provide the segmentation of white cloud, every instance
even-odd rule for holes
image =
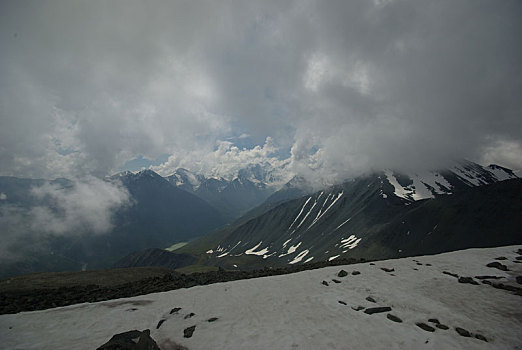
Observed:
[[[71,187],[61,187],[60,185],[47,183],[42,186],[33,188],[32,193],[37,199],[49,201],[53,206],[38,206],[31,208],[30,214],[32,227],[34,231],[44,230],[45,233],[72,235],[82,234],[87,232],[97,234],[106,233],[113,228],[112,217],[116,210],[130,204],[130,197],[126,189],[115,183],[110,183],[94,177],[86,177],[73,183]]]
[[[501,164],[510,168],[514,170],[522,170],[522,142],[513,140],[511,141],[499,140],[492,145],[486,149],[481,161],[484,164]]]
[[[267,137],[262,147],[258,145],[251,148],[239,148],[229,141],[218,141],[213,151],[203,150],[195,150],[186,154],[182,157],[176,156],[172,156],[164,163],[158,166],[152,166],[151,169],[164,176],[170,175],[178,168],[185,168],[191,171],[211,177],[224,178],[229,180],[237,176],[240,170],[259,166],[269,173],[273,178],[274,184],[283,183],[289,180],[292,175],[286,168],[289,162],[288,158],[282,160],[275,154],[280,150],[276,146],[271,138]]]
[[[505,1],[501,6],[490,1],[458,2],[445,0],[433,2],[403,1],[350,1],[325,4],[319,1],[207,2],[144,2],[115,0],[101,8],[98,2],[35,2],[3,1],[0,6],[0,44],[4,49],[0,58],[0,159],[2,174],[30,177],[75,177],[87,174],[104,175],[119,169],[123,163],[140,155],[151,160],[164,153],[172,156],[160,171],[172,170],[175,163],[210,173],[236,172],[242,161],[247,165],[263,162],[290,164],[284,169],[321,178],[341,178],[382,165],[425,167],[452,158],[493,159],[507,166],[522,168],[522,161],[500,144],[522,140],[521,100],[516,92],[521,91],[522,51],[519,44],[522,21],[515,15],[520,12],[520,1]],[[268,136],[283,150],[292,149],[292,158],[282,162],[279,153],[263,154],[271,148],[264,143]],[[221,142],[245,134],[254,145],[245,150]]]

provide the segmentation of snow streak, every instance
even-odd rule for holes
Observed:
[[[289,226],[288,230],[292,229],[291,228],[301,215],[304,209],[308,203],[310,201],[312,197],[309,197],[307,201],[305,203],[301,209],[299,213],[290,226]]]
[[[320,213],[319,212],[320,216],[317,217],[308,228],[309,229],[330,209],[341,197],[344,193],[342,190],[341,193],[339,193],[337,197],[328,207],[322,214]],[[326,204],[326,201],[325,202]],[[324,204],[323,205],[324,207]]]

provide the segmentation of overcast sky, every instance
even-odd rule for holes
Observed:
[[[522,0],[353,1],[35,1],[0,1],[0,175],[45,178],[111,174],[126,167],[151,165],[164,176],[179,166],[209,174],[227,175],[246,164],[264,163],[303,175],[335,179],[385,167],[400,169],[430,168],[461,156],[485,164],[493,162],[515,169],[522,169]]]

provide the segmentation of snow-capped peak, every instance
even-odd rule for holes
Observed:
[[[427,171],[406,174],[388,169],[384,171],[385,176],[388,181],[394,188],[393,194],[398,197],[414,201],[428,198],[432,198],[438,195],[451,194],[455,188],[480,186],[518,177],[511,170],[495,165],[484,167],[480,165],[466,160],[463,160],[456,163],[447,169]]]

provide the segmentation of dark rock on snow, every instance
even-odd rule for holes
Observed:
[[[487,267],[496,268],[503,271],[508,271],[508,270],[507,266],[502,264],[498,262],[492,262],[486,265]]]
[[[358,271],[354,271],[353,270],[352,275],[358,275],[361,273]]]
[[[459,277],[458,280],[459,283],[469,284],[478,285],[480,284],[474,280],[470,277]]]
[[[365,299],[368,301],[374,303],[376,303],[376,300],[370,296],[369,296]]]
[[[394,268],[383,268],[385,267],[382,268],[380,269],[386,272],[394,272]]]
[[[135,330],[130,331],[114,335],[109,341],[98,348],[97,350],[137,350],[141,349],[154,350],[160,350],[160,349],[154,340],[150,336],[150,330],[147,329],[142,332]]]
[[[495,260],[507,260],[507,258],[503,256],[495,258]]]
[[[327,282],[323,280],[322,283],[323,285],[328,286],[329,285],[328,282]]]
[[[193,312],[190,313],[186,315],[185,315],[184,319],[187,319],[192,317],[195,316],[195,313],[191,313]]]
[[[429,332],[434,332],[435,330],[434,328],[424,323],[418,322],[415,324],[422,329]]]
[[[178,307],[174,308],[170,311],[170,314],[178,313],[182,308]]]
[[[436,324],[435,326],[440,329],[444,330],[448,330],[449,328],[449,327],[443,324]]]
[[[391,314],[387,314],[387,318],[390,320],[398,323],[402,323],[403,322],[400,318],[396,316]]]
[[[211,318],[206,321],[210,322],[214,322],[219,319],[217,317],[213,317]]]
[[[500,279],[503,277],[497,276],[483,275],[485,276],[476,276],[474,277],[480,280],[487,279]]]
[[[193,334],[195,330],[196,326],[195,325],[190,327],[189,327],[185,329],[184,330],[184,336],[185,338],[189,338],[192,337]]]
[[[460,276],[457,274],[446,271],[443,271],[444,274],[449,275],[453,277],[457,278]]]
[[[455,328],[455,329],[459,335],[463,336],[464,337],[471,337],[471,333],[468,331],[462,328],[458,327]]]
[[[337,276],[342,278],[343,277],[347,276],[348,274],[345,270],[341,270],[337,275]]]
[[[475,338],[483,341],[488,342],[487,338],[484,336],[480,334],[475,334]]]
[[[363,306],[358,306],[356,307],[352,307],[353,310],[358,311],[365,309]]]
[[[156,327],[156,329],[159,329],[164,322],[166,321],[165,319],[161,319],[158,323]]]
[[[427,321],[429,322],[437,324],[440,324],[439,320],[435,318],[431,318]]]
[[[373,308],[369,308],[364,311],[367,314],[371,314],[369,315],[376,313],[388,312],[392,310],[391,307],[377,307]]]
[[[347,303],[343,301],[339,301],[337,302],[343,305],[347,305]]]
[[[341,281],[334,279],[331,280],[335,283],[341,283]]]

